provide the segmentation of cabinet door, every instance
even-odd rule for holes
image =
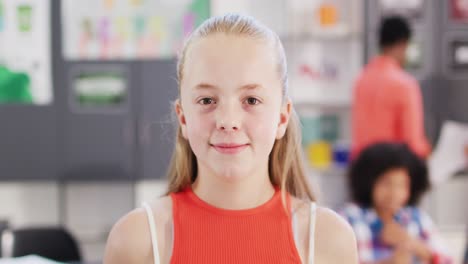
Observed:
[[[57,155],[57,143],[56,110],[54,105],[43,106],[25,105],[0,105],[0,180],[32,180],[53,179],[57,177],[56,163]]]
[[[175,115],[173,109],[173,103],[178,95],[178,88],[176,78],[176,62],[173,60],[155,61],[142,62],[140,71],[141,87],[141,99],[138,137],[139,145],[139,165],[141,170],[139,176],[146,179],[165,178],[171,155],[173,150],[175,134]]]
[[[0,64],[4,64],[3,76],[0,89],[3,96],[7,96],[0,100],[0,180],[18,181],[23,180],[47,180],[56,179],[58,175],[57,170],[58,147],[57,138],[57,103],[56,88],[51,72],[55,65],[55,58],[52,54],[57,47],[54,38],[57,17],[48,15],[53,12],[54,4],[50,1],[42,1],[33,9],[37,16],[29,17],[32,10],[28,3],[17,6],[17,1],[1,1],[3,12],[16,10],[8,8],[15,8],[29,19],[25,20],[27,27],[26,32],[16,32],[15,20],[5,21],[6,17],[0,14],[0,32],[0,44],[3,48],[0,55]],[[31,102],[26,102],[25,97],[31,97]],[[31,48],[31,42],[35,42],[35,48]],[[26,22],[34,23],[33,27]],[[23,89],[22,94],[16,92]],[[25,103],[12,103],[20,101]],[[10,103],[5,103],[5,99]],[[6,76],[15,76],[10,78]]]
[[[135,168],[135,146],[136,113],[135,108],[137,104],[134,99],[138,97],[139,80],[138,76],[138,66],[136,62],[121,62],[117,63],[101,62],[67,62],[63,65],[65,72],[63,80],[64,100],[61,124],[63,132],[63,152],[62,177],[66,180],[94,180],[121,179],[125,180],[132,179],[136,173]]]

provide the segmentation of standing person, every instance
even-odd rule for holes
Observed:
[[[416,79],[404,71],[403,66],[405,64],[406,52],[411,35],[411,30],[408,24],[403,18],[395,16],[386,18],[381,23],[379,37],[380,54],[371,60],[359,76],[355,85],[352,115],[352,156],[356,157],[362,149],[371,144],[382,141],[400,142],[408,144],[410,148],[422,158],[426,158],[431,150],[425,135],[424,128],[423,105],[421,91]]]
[[[169,186],[167,195],[127,214],[113,227],[108,240],[104,263],[310,263],[357,263],[357,250],[352,229],[343,219],[328,209],[317,207],[308,185],[302,161],[298,121],[288,96],[286,59],[282,45],[277,35],[251,18],[234,14],[228,14],[205,21],[190,37],[186,43],[178,63],[179,97],[174,105],[179,125],[175,148],[169,173]]]

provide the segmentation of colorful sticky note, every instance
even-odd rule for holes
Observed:
[[[128,17],[120,16],[115,21],[115,25],[116,31],[118,35],[122,40],[126,40],[130,37],[129,34],[129,29],[130,23],[128,19]]]
[[[134,31],[136,34],[136,36],[140,36],[144,33],[146,21],[146,19],[144,16],[138,15],[139,16],[135,16],[133,20]]]
[[[338,14],[337,7],[334,5],[329,3],[325,3],[320,6],[318,11],[319,17],[319,22],[321,26],[333,26],[337,24],[338,18]]]
[[[21,5],[17,7],[17,13],[18,31],[25,32],[30,32],[32,29],[32,22],[33,10],[31,6],[29,5]]]
[[[142,4],[143,0],[130,0],[130,4],[134,6],[137,6]]]
[[[106,9],[112,9],[114,5],[114,0],[104,0],[104,5]]]
[[[0,0],[0,32],[3,31],[4,25],[4,11],[3,2],[4,1]]]
[[[187,13],[186,13],[183,18],[183,36],[186,37],[194,30],[195,26],[195,14],[191,12]]]
[[[159,16],[152,16],[149,20],[149,30],[154,36],[161,38],[164,30],[163,25],[163,17]]]

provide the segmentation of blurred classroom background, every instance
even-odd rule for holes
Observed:
[[[351,142],[352,89],[358,73],[378,51],[377,31],[381,18],[389,14],[399,14],[409,19],[413,30],[413,37],[407,55],[407,71],[419,81],[423,95],[425,131],[434,150],[429,162],[437,169],[430,175],[434,186],[421,205],[432,217],[449,245],[450,253],[461,263],[465,248],[468,219],[468,170],[453,160],[459,159],[450,150],[452,146],[467,144],[468,124],[468,1],[458,0],[236,0],[0,0],[0,226],[14,228],[52,226],[64,226],[75,238],[85,261],[96,264],[102,261],[105,243],[109,230],[119,217],[146,201],[163,194],[166,186],[165,173],[172,149],[174,126],[171,105],[177,94],[176,57],[185,37],[206,18],[228,12],[240,12],[253,16],[277,32],[284,44],[288,60],[291,97],[302,122],[304,155],[308,164],[308,172],[321,205],[337,208],[349,199],[345,176],[348,165]]]

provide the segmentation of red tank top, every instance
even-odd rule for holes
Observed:
[[[281,191],[277,188],[273,197],[263,205],[252,209],[238,210],[227,210],[213,207],[196,196],[189,186],[184,191],[171,194],[173,204],[174,242],[171,263],[189,263],[193,264],[218,263],[228,264],[249,263],[282,263],[301,263],[294,241],[291,223],[290,206],[289,197],[287,197],[288,211],[284,210],[281,197]]]

